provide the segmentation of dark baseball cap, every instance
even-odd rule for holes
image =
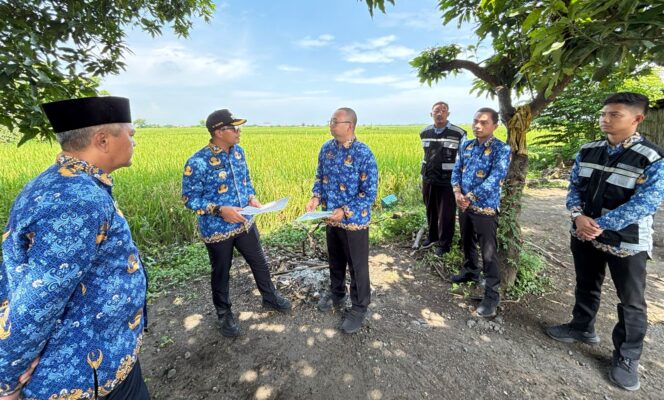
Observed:
[[[63,100],[42,104],[42,108],[56,133],[93,126],[114,123],[132,123],[129,102],[128,98],[108,96],[101,97],[91,97]]]
[[[227,109],[221,109],[213,112],[207,117],[206,124],[207,129],[211,133],[217,129],[224,126],[235,126],[244,124],[248,121],[246,119],[242,119],[234,118],[231,112]]]

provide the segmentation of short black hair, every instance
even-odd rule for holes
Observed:
[[[609,96],[604,100],[603,105],[614,104],[622,104],[636,108],[638,108],[644,115],[647,113],[649,106],[649,99],[644,95],[638,93],[630,92],[620,92]]]
[[[478,110],[477,113],[490,113],[491,115],[492,120],[494,124],[498,124],[499,120],[499,115],[497,111],[491,108],[487,107],[483,107]]]

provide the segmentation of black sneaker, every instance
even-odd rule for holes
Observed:
[[[230,310],[219,316],[219,319],[221,326],[220,330],[223,336],[228,337],[236,337],[241,335],[241,330],[239,325],[234,317],[233,313]]]
[[[290,301],[285,297],[279,293],[275,292],[273,300],[269,301],[264,298],[262,301],[262,306],[267,309],[274,310],[279,312],[286,313],[292,310],[292,305]]]
[[[475,312],[479,316],[485,318],[491,318],[496,316],[497,312],[496,312],[498,304],[499,304],[499,300],[491,299],[485,296],[480,303]]]
[[[593,332],[585,332],[573,328],[568,324],[563,324],[550,327],[546,329],[547,335],[558,341],[566,343],[573,343],[577,341],[592,345],[596,345],[600,342],[600,338]]]
[[[639,360],[634,360],[620,356],[615,350],[613,353],[612,365],[609,374],[610,381],[616,385],[628,391],[637,391],[640,387],[639,374],[638,372]]]
[[[468,282],[479,283],[480,279],[479,277],[476,277],[471,274],[465,273],[461,273],[459,274],[453,275],[449,278],[452,283],[459,284]]]
[[[435,245],[436,243],[436,241],[432,241],[428,239],[425,239],[421,244],[421,248],[423,249],[427,249]]]
[[[333,309],[338,310],[342,308],[345,304],[348,295],[344,295],[341,299],[337,299],[334,294],[330,292],[326,292],[321,298],[318,303],[317,307],[320,311],[325,312],[329,311]]]
[[[354,333],[360,330],[363,324],[365,317],[367,313],[353,309],[349,309],[346,313],[343,321],[341,326],[341,330],[343,333],[350,334]]]
[[[445,254],[449,252],[451,250],[448,248],[444,248],[440,246],[436,246],[434,249],[434,254],[439,257],[441,257]]]

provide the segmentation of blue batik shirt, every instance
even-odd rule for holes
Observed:
[[[219,207],[224,206],[246,207],[251,199],[255,196],[244,151],[239,145],[231,146],[228,152],[211,143],[188,159],[185,165],[182,183],[182,200],[186,207],[195,211],[198,217],[198,224],[201,237],[205,243],[213,243],[228,239],[249,230],[254,222],[252,217],[246,216],[248,222],[240,223],[228,223],[220,215]]]
[[[508,171],[511,155],[510,147],[505,143],[492,136],[482,144],[476,139],[468,140],[461,145],[452,174],[451,183],[455,192],[459,192],[467,196],[471,202],[467,209],[468,212],[485,215],[495,215],[499,209],[501,189]]]
[[[601,216],[595,220],[601,229],[617,231],[637,222],[647,216],[655,214],[664,197],[664,158],[651,164],[644,169],[643,173],[636,181],[635,192],[627,202]],[[581,155],[578,153],[571,171],[566,202],[567,209],[571,212],[583,213],[581,194],[577,187],[579,180],[579,165]],[[644,139],[638,132],[614,146],[607,143],[606,150],[610,157],[615,157],[631,146],[642,141]],[[629,250],[591,240],[592,244],[597,248],[608,253],[621,257],[631,256],[640,252],[635,250]],[[575,229],[571,229],[572,236],[576,237]]]
[[[20,376],[38,355],[41,359],[23,393],[26,399],[77,399],[94,397],[94,369],[98,379],[98,395],[106,395],[125,379],[137,360],[143,328],[146,281],[138,250],[134,243],[126,220],[114,202],[112,195],[112,178],[94,166],[71,157],[60,155],[56,163],[26,185],[15,200],[2,236],[3,262],[0,272],[0,397],[14,390]]]
[[[335,222],[327,221],[328,225],[339,227],[349,230],[358,230],[368,228],[371,218],[371,207],[377,195],[378,173],[376,162],[373,154],[367,145],[354,139],[342,144],[332,139],[323,144],[318,156],[318,165],[315,180],[312,191],[314,197],[319,197],[322,211],[333,210],[341,207],[344,211],[344,216],[341,222]]]

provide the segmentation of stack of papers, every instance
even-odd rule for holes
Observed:
[[[330,217],[333,213],[332,211],[314,211],[312,212],[308,212],[304,214],[296,219],[296,222],[301,222],[313,220],[326,218]]]

